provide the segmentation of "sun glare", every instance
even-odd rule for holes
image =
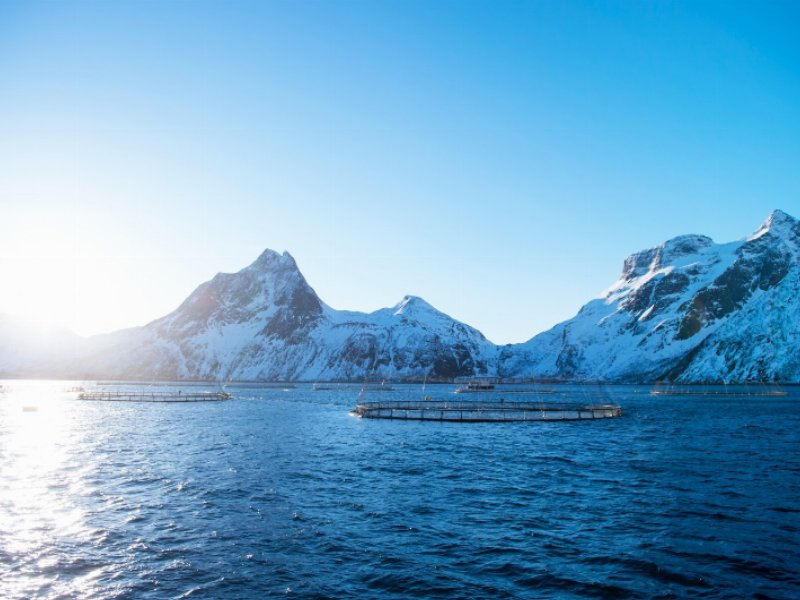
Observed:
[[[55,510],[57,503],[48,498],[51,493],[46,484],[49,476],[61,470],[64,457],[64,446],[70,434],[69,427],[70,419],[65,417],[63,403],[54,399],[53,388],[62,382],[13,381],[3,383],[3,425],[0,429],[0,446],[4,455],[14,460],[5,461],[2,476],[3,485],[0,489],[6,510],[2,511],[2,529],[10,535],[6,541],[9,549],[28,552],[38,543],[36,531],[43,530],[38,526],[46,522],[61,528],[68,527],[72,517],[69,510],[62,512]]]
[[[0,408],[0,454],[5,458],[0,467],[0,527],[4,534],[0,548],[6,556],[27,556],[24,569],[3,580],[0,589],[4,597],[30,596],[37,584],[36,573],[58,558],[46,554],[54,540],[82,540],[93,533],[87,527],[84,513],[74,499],[73,493],[79,496],[85,489],[84,474],[93,467],[87,464],[80,467],[72,455],[76,436],[74,416],[69,415],[63,398],[66,382],[48,381],[3,381]]]
[[[3,296],[0,300],[0,312],[21,317],[42,335],[46,335],[60,325],[81,334],[87,335],[114,330],[123,326],[137,324],[130,320],[141,298],[131,274],[139,266],[136,257],[122,257],[112,240],[104,239],[90,227],[76,228],[74,218],[57,218],[51,215],[39,217],[28,215],[27,218],[17,218],[17,225],[13,231],[7,231],[0,245],[0,279],[3,283]]]

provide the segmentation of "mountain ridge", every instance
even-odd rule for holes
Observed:
[[[519,344],[494,345],[479,330],[449,317],[418,296],[406,295],[395,305],[368,313],[333,309],[315,294],[290,253],[266,249],[256,260],[236,273],[220,273],[198,286],[174,311],[145,325],[87,338],[65,335],[59,345],[45,346],[38,354],[34,344],[20,353],[8,352],[22,337],[12,326],[0,327],[0,370],[5,375],[50,373],[61,377],[138,379],[279,380],[359,380],[373,378],[448,380],[460,376],[542,377],[580,381],[647,382],[663,379],[688,382],[800,381],[800,363],[792,355],[800,340],[800,228],[797,219],[777,209],[747,238],[719,244],[703,234],[680,235],[626,257],[618,280],[584,305],[575,316]]]
[[[521,345],[522,358],[517,357],[504,372],[517,375],[523,365],[541,375],[581,379],[639,382],[665,379],[689,382],[782,381],[799,381],[800,373],[788,355],[791,348],[782,348],[776,352],[771,338],[759,333],[762,349],[770,347],[779,359],[772,368],[762,360],[752,365],[740,365],[731,354],[723,361],[715,360],[708,352],[724,353],[723,346],[743,349],[747,344],[737,338],[736,332],[746,329],[754,333],[759,328],[736,315],[749,314],[751,319],[765,319],[775,314],[775,304],[756,312],[757,304],[750,305],[763,295],[776,295],[782,284],[800,292],[786,277],[793,270],[796,275],[800,248],[800,224],[784,211],[775,210],[753,234],[739,241],[717,244],[707,236],[685,235],[670,239],[655,247],[637,252],[626,258],[620,278],[599,296],[582,307],[576,316],[553,327]]]

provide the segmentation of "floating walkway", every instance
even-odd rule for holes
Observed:
[[[533,421],[557,421],[602,419],[622,416],[621,406],[608,404],[587,405],[521,402],[425,401],[383,401],[358,403],[352,414],[366,418],[466,422]]]
[[[148,402],[160,402],[164,403],[218,401],[227,400],[232,398],[231,394],[223,391],[215,392],[193,392],[183,393],[182,391],[174,392],[117,391],[95,391],[91,392],[80,392],[76,399],[90,401]]]

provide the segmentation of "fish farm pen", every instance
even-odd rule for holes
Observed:
[[[517,395],[553,395],[558,392],[554,389],[533,389],[506,387],[499,386],[488,388],[484,388],[466,387],[462,386],[455,389],[453,393],[460,394],[468,393],[475,394],[500,393],[504,395],[514,394]]]
[[[271,381],[267,382],[263,381],[255,381],[251,382],[245,381],[229,381],[225,382],[225,387],[239,387],[265,389],[278,389],[285,390],[297,388],[297,384],[290,382],[281,382]]]
[[[98,401],[144,402],[196,402],[229,400],[232,396],[228,393],[223,391],[215,392],[156,392],[134,391],[93,391],[89,392],[82,392],[77,396],[77,400]]]
[[[778,397],[787,395],[786,390],[776,389],[753,390],[731,389],[677,389],[673,390],[663,389],[655,389],[650,391],[650,395],[657,396],[713,396],[736,397]]]
[[[396,389],[392,384],[384,382],[376,383],[368,383],[363,383],[361,390],[363,392],[371,391],[375,392],[376,391],[380,392],[387,391],[393,391]]]
[[[505,394],[525,394],[534,395],[555,394],[556,390],[551,387],[539,387],[545,382],[541,380],[526,378],[459,377],[457,377],[453,382],[457,385],[453,393],[482,393],[501,392]],[[552,385],[554,381],[548,381],[545,385]]]
[[[602,419],[622,416],[621,406],[608,404],[585,405],[554,403],[514,402],[497,401],[487,402],[461,401],[438,401],[426,400],[421,402],[417,401],[379,401],[358,403],[352,414],[364,418],[469,422],[545,421],[566,421]]]

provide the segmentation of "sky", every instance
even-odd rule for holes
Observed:
[[[800,218],[800,5],[795,2],[380,1],[257,2],[229,1],[48,2],[0,1],[0,312],[21,315],[37,323],[59,323],[85,336],[146,323],[175,309],[195,287],[218,272],[234,272],[253,262],[265,248],[290,252],[321,299],[334,308],[367,311],[397,304],[405,294],[419,295],[444,312],[481,330],[494,343],[521,342],[569,317],[618,278],[625,256],[680,234],[703,233],[722,243],[747,236],[777,207]]]

